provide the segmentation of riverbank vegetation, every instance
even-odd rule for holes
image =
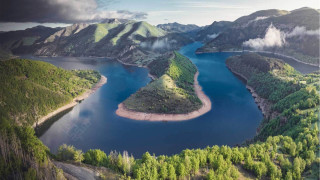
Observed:
[[[35,135],[34,129],[30,126],[40,117],[71,101],[75,97],[81,94],[92,87],[100,78],[100,74],[95,71],[78,71],[80,70],[69,71],[58,68],[48,63],[22,59],[11,59],[13,60],[0,61],[0,155],[0,177],[7,179],[64,179],[62,171],[58,169],[51,163],[49,150]]]
[[[72,101],[73,98],[80,95],[90,88],[99,81],[100,77],[98,72],[89,70],[81,71],[77,70],[69,71],[58,68],[48,63],[37,61],[17,59],[2,61],[0,63],[0,109],[1,119],[7,119],[14,120],[17,124],[32,125],[36,120],[54,110]]]
[[[153,81],[145,87],[142,88],[123,102],[127,109],[139,112],[156,113],[181,114],[191,112],[200,108],[202,104],[200,100],[195,93],[194,88],[194,76],[197,71],[196,66],[188,59],[177,52],[174,53],[165,57],[159,58],[149,65],[150,73],[158,78]]]
[[[187,179],[192,178],[197,179],[237,179],[243,177],[253,177],[259,179],[300,179],[305,178],[316,179],[320,176],[318,171],[320,162],[319,155],[319,133],[318,128],[319,122],[318,118],[319,110],[319,84],[320,76],[318,72],[305,75],[300,74],[288,65],[276,59],[268,58],[254,54],[248,54],[229,58],[226,62],[228,67],[233,71],[243,75],[247,80],[247,84],[253,87],[259,95],[271,102],[272,106],[271,111],[278,116],[268,119],[264,119],[257,136],[253,140],[236,147],[220,146],[214,146],[201,149],[187,149],[178,154],[170,156],[162,155],[156,156],[146,152],[141,159],[135,159],[126,152],[121,153],[113,151],[107,154],[99,150],[90,150],[83,155],[83,162],[94,165],[108,167],[121,174],[124,179],[128,178],[141,179]]]

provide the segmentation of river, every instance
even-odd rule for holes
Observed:
[[[152,154],[160,155],[163,154],[169,155],[178,153],[187,148],[203,148],[214,145],[228,145],[232,146],[243,142],[247,139],[254,137],[257,128],[263,116],[255,103],[253,98],[243,83],[228,70],[225,64],[225,59],[238,53],[219,53],[201,54],[197,55],[193,52],[202,45],[199,43],[194,43],[181,48],[180,53],[188,57],[197,66],[200,73],[198,80],[204,91],[212,102],[212,110],[206,114],[197,118],[188,121],[178,122],[159,122],[137,121],[120,117],[115,114],[118,105],[138,89],[148,84],[152,80],[147,76],[148,72],[145,68],[126,66],[112,60],[101,58],[60,58],[62,57],[51,58],[29,57],[29,58],[42,60],[66,69],[95,69],[108,78],[108,82],[96,92],[59,118],[40,136],[41,141],[50,148],[52,152],[56,152],[59,146],[65,143],[73,146],[84,151],[91,149],[100,149],[108,153],[112,150],[120,151],[121,152],[125,150],[136,157],[140,157],[143,153],[148,151]]]

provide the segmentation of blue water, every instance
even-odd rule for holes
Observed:
[[[76,147],[84,151],[94,148],[98,148],[108,153],[112,150],[123,151],[125,150],[139,158],[144,152],[148,151],[157,155],[164,154],[170,155],[178,153],[187,148],[203,148],[207,146],[218,145],[233,145],[241,143],[247,139],[252,138],[256,133],[256,129],[263,117],[254,100],[244,84],[238,79],[226,68],[225,59],[236,53],[219,53],[195,55],[194,52],[202,44],[198,43],[194,43],[182,48],[180,52],[192,60],[197,66],[200,72],[199,79],[200,84],[205,92],[211,100],[213,105],[211,111],[202,116],[192,120],[180,122],[159,122],[137,121],[119,117],[115,113],[118,104],[120,103],[140,88],[148,84],[150,80],[147,75],[147,70],[142,68],[126,66],[114,61],[106,59],[64,58],[37,58],[67,69],[95,69],[108,78],[108,82],[95,93],[75,107],[52,125],[40,138],[50,149],[55,153],[59,146],[65,143]]]

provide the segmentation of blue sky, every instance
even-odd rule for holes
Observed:
[[[113,10],[120,9],[124,9],[132,11],[141,11],[149,13],[146,20],[152,24],[157,24],[171,22],[177,22],[185,24],[190,24],[205,25],[210,24],[214,21],[228,20],[232,21],[241,16],[250,14],[258,10],[271,9],[276,9],[291,10],[303,7],[310,7],[320,9],[320,0],[120,0],[115,3],[110,5],[109,9]]]
[[[196,24],[201,26],[210,24],[214,21],[218,21],[225,20],[232,21],[240,17],[254,12],[259,10],[272,9],[291,10],[303,7],[309,7],[317,9],[320,9],[320,0],[50,0],[50,2],[56,3],[54,8],[59,8],[57,12],[62,14],[57,15],[57,19],[66,17],[69,19],[68,23],[64,22],[45,23],[44,25],[53,27],[69,25],[72,20],[81,16],[81,19],[85,19],[87,16],[91,18],[96,17],[97,14],[100,17],[129,17],[134,16],[134,13],[144,13],[141,15],[147,19],[142,19],[154,25],[165,23],[176,22],[184,24]],[[27,22],[11,22],[7,20],[4,22],[0,20],[0,31],[4,31],[29,28],[39,24],[39,22],[33,22],[30,20]],[[121,14],[119,10],[125,10],[125,14]],[[22,4],[19,8],[23,8]],[[65,10],[61,11],[65,6]],[[18,0],[10,0],[13,1],[20,1]],[[68,14],[65,12],[71,12]]]

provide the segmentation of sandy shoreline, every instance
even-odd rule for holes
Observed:
[[[117,115],[123,117],[136,120],[155,121],[181,121],[193,119],[202,115],[210,111],[211,109],[211,103],[210,99],[206,96],[202,90],[202,88],[199,84],[197,79],[199,74],[199,72],[197,72],[194,77],[194,85],[195,91],[198,97],[201,101],[202,103],[202,107],[198,110],[189,113],[183,114],[170,114],[150,113],[138,112],[130,110],[125,107],[123,103],[120,103],[116,112]]]
[[[45,116],[41,117],[38,121],[34,123],[32,127],[34,128],[40,125],[45,122],[45,121],[62,112],[68,109],[73,107],[79,103],[79,101],[83,100],[87,98],[92,94],[98,89],[102,86],[107,83],[107,79],[105,76],[101,75],[100,81],[91,89],[87,91],[81,95],[73,99],[71,103],[68,104],[61,107],[50,113]]]

